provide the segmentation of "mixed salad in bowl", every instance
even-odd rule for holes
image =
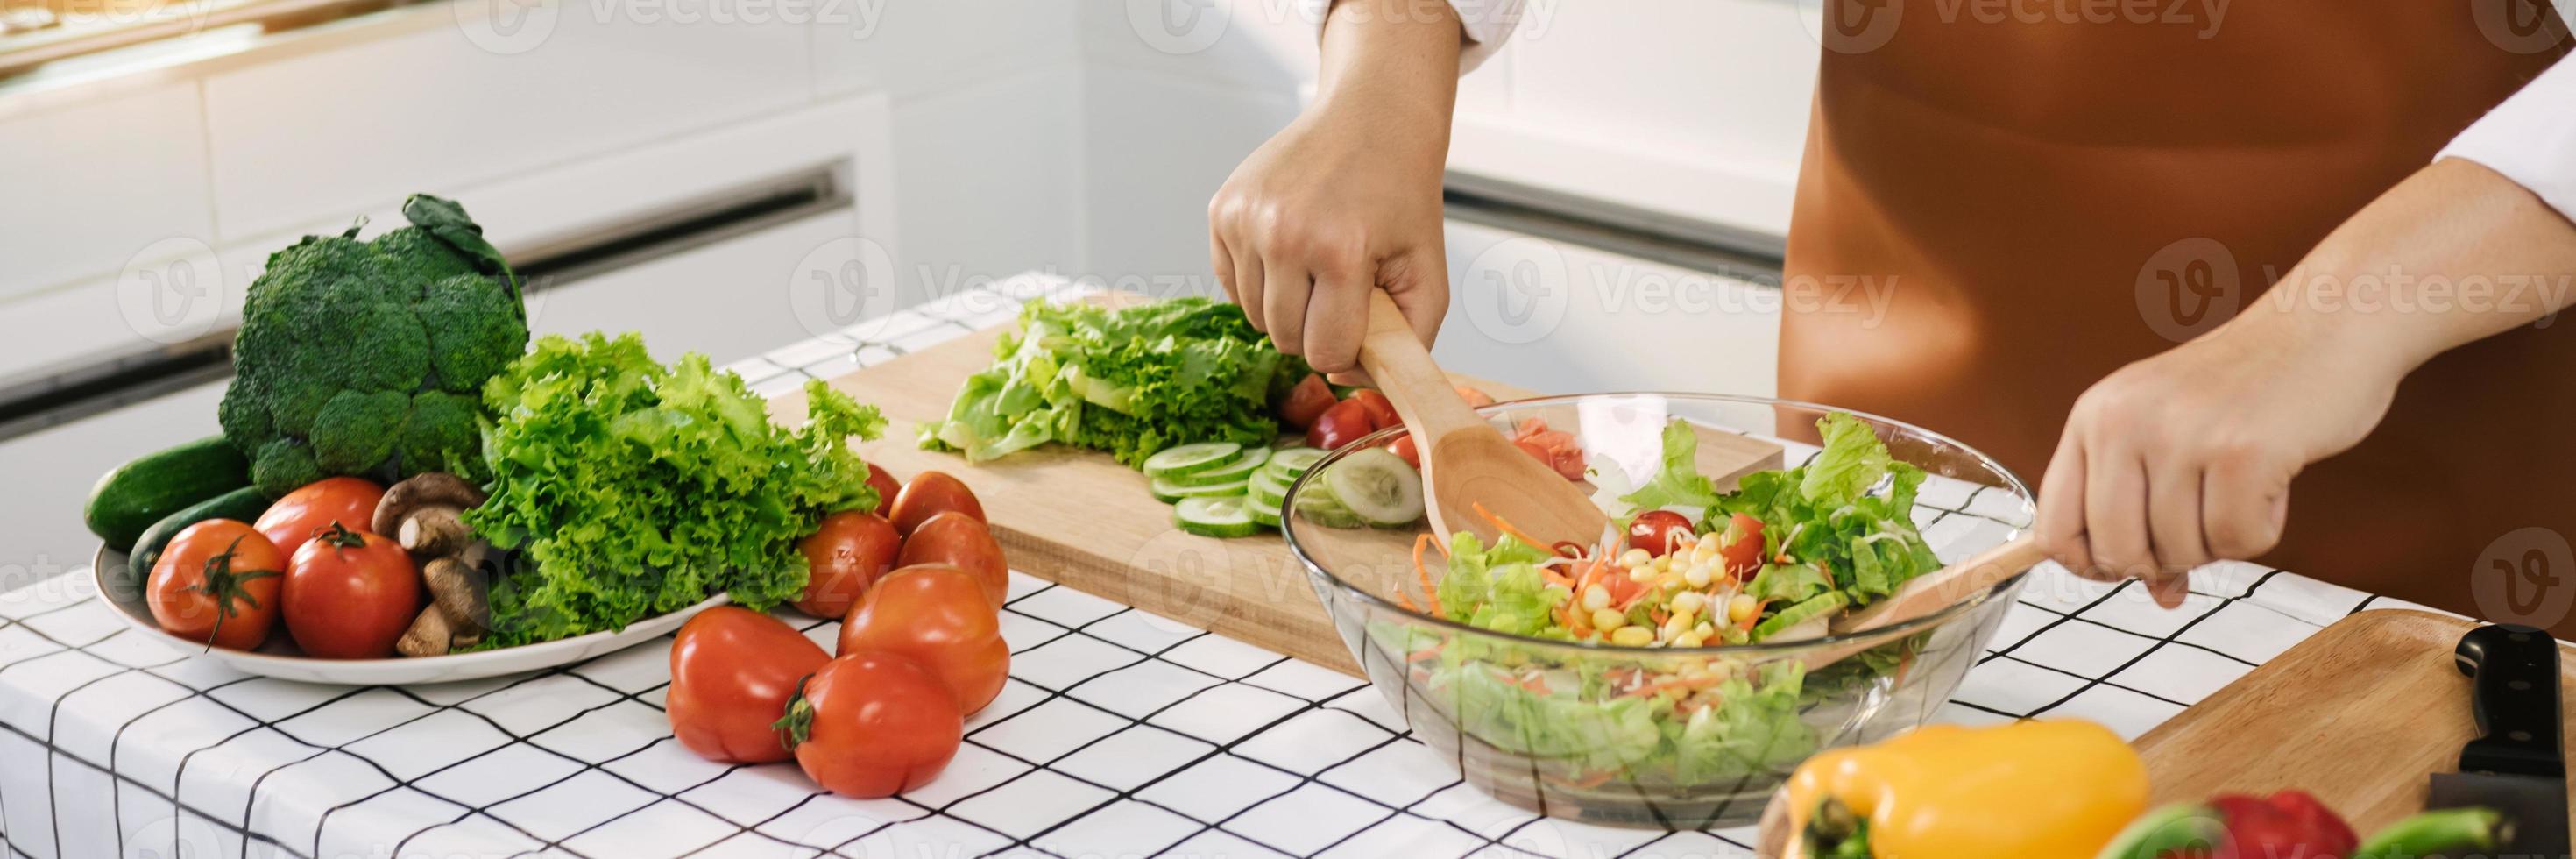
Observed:
[[[1984,530],[1996,543],[2027,523],[2027,495],[2004,469],[1947,439],[1891,422],[1786,403],[1675,396],[1655,399],[1664,421],[1606,420],[1581,397],[1507,404],[1483,410],[1527,438],[1534,422],[1585,428],[1559,441],[1589,456],[1584,475],[1614,521],[1592,544],[1544,544],[1500,520],[1491,544],[1463,530],[1443,541],[1418,524],[1401,562],[1384,558],[1391,534],[1303,516],[1298,495],[1333,493],[1335,467],[1384,468],[1358,448],[1338,452],[1290,492],[1288,533],[1336,624],[1373,680],[1425,740],[1454,758],[1469,780],[1500,796],[1553,814],[1649,825],[1714,825],[1749,821],[1793,765],[1824,746],[1871,740],[1919,724],[1943,701],[1998,622],[2018,578],[1931,616],[1851,638],[1829,634],[1830,619],[1880,600],[1943,563],[1917,526],[1917,495],[1929,478],[1982,485],[2020,501],[2022,517]],[[1746,473],[1724,488],[1697,468],[1699,434],[1740,430],[1747,403],[1816,428],[1817,452],[1797,467]],[[1893,454],[1884,432],[1943,475]],[[1816,658],[1857,641],[1866,649],[1843,660]],[[1620,462],[1642,449],[1657,452],[1651,462]],[[1954,557],[1985,547],[1944,546]]]

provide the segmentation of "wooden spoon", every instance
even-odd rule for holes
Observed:
[[[1610,520],[1587,493],[1507,439],[1466,404],[1386,293],[1372,289],[1369,316],[1359,355],[1359,363],[1394,406],[1419,452],[1429,525],[1444,538],[1460,525],[1490,544],[1501,535],[1493,520],[1498,517],[1526,536],[1550,543],[1567,540],[1587,547],[1602,539]]]

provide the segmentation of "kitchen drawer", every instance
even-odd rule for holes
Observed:
[[[589,331],[640,331],[655,358],[668,362],[685,352],[700,352],[719,366],[833,330],[856,320],[819,318],[823,314],[798,310],[798,290],[813,290],[817,272],[839,278],[857,257],[859,225],[855,212],[845,208],[812,215],[725,240],[535,292],[530,297],[530,323],[533,333],[573,335]],[[887,294],[865,302],[866,308],[883,312],[917,303],[922,296]],[[892,280],[881,257],[873,263],[886,283]]]
[[[681,7],[703,10],[704,0],[683,0],[650,6],[559,0],[541,5],[508,42],[474,38],[468,21],[448,20],[407,33],[212,74],[204,83],[217,221],[227,239],[260,235],[379,207],[412,191],[445,191],[810,102],[813,93],[807,28],[782,20],[677,23],[670,12]],[[470,18],[487,3],[458,3],[453,14]]]

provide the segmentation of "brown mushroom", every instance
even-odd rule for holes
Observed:
[[[433,607],[440,611],[453,629],[480,631],[488,627],[487,581],[485,573],[453,557],[442,557],[430,561],[422,570],[423,579],[432,596]]]
[[[445,655],[452,646],[453,633],[449,621],[439,607],[432,605],[422,611],[397,642],[396,651],[404,657],[419,657]]]
[[[459,508],[443,505],[431,505],[417,508],[402,517],[391,535],[399,545],[418,557],[443,557],[459,554],[471,539],[471,532],[461,520]]]
[[[462,510],[479,506],[487,497],[481,490],[456,475],[443,472],[423,472],[395,484],[387,490],[376,507],[372,519],[371,530],[380,535],[395,535],[404,519],[417,509],[436,506]]]

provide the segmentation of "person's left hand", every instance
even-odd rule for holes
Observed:
[[[2128,365],[2095,384],[2076,403],[2042,483],[2036,532],[2051,555],[2080,575],[2099,580],[2144,579],[2158,603],[2173,608],[2186,597],[2189,570],[2216,560],[2256,558],[2281,538],[2292,479],[2305,465],[2352,447],[2381,420],[2405,371],[2364,344],[2348,343],[2288,316],[2263,313],[2259,305],[2228,325],[2159,355]]]

